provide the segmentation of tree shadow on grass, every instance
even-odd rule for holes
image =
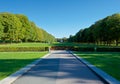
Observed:
[[[0,59],[0,67],[1,65],[0,70],[0,79],[2,79],[6,77],[15,72],[21,68],[32,62],[33,60],[37,60],[35,59]]]

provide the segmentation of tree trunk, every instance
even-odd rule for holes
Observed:
[[[116,46],[118,46],[118,40],[116,40]]]

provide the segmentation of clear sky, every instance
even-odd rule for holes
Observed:
[[[36,23],[36,25],[45,30],[53,35],[58,38],[65,37],[69,37],[69,35],[73,35],[77,32],[82,28],[84,28],[88,27],[98,20],[99,20],[109,15],[111,15],[115,13],[120,13],[120,0],[0,0],[0,12],[10,12],[16,14],[24,14],[32,21]]]

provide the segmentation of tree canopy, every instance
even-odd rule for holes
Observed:
[[[0,41],[3,42],[51,42],[55,41],[55,37],[44,30],[43,29],[36,26],[35,23],[30,21],[27,16],[20,14],[4,13],[0,13]]]
[[[116,43],[116,47],[117,46],[120,40],[120,14],[114,14],[110,16],[108,16],[102,19],[97,21],[88,28],[81,29],[80,31],[75,34],[77,35],[71,36],[69,37],[68,41],[73,42],[89,43],[105,44],[109,45],[108,44]]]

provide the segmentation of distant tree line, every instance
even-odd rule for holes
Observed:
[[[62,38],[56,38],[56,41],[59,42],[67,42],[67,39],[69,38],[64,37]]]
[[[35,23],[30,21],[27,17],[27,16],[20,14],[3,13],[0,13],[0,41],[3,42],[51,42],[55,41],[55,37],[52,35],[48,33],[44,30],[36,26]]]
[[[120,14],[114,14],[110,16],[108,16],[96,22],[88,28],[82,29],[73,36],[71,34],[68,40],[69,42],[73,42],[88,43],[93,43],[100,44],[109,45],[114,43],[114,45],[115,43],[117,47],[120,41]]]

